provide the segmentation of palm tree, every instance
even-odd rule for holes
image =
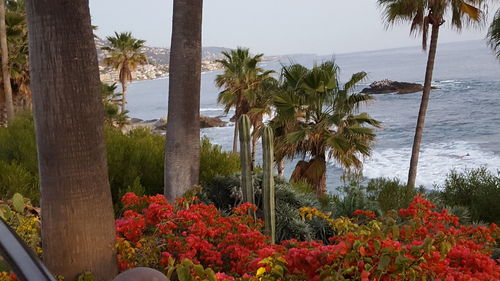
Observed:
[[[251,134],[252,138],[251,143],[251,166],[253,170],[255,161],[256,149],[258,139],[262,136],[264,127],[264,116],[268,115],[269,117],[272,113],[273,105],[273,97],[277,92],[279,87],[278,82],[275,78],[268,76],[263,77],[259,88],[255,90],[255,94],[251,102],[251,108],[247,114],[250,120],[253,129]]]
[[[104,65],[115,68],[119,73],[119,80],[122,86],[122,104],[121,109],[125,111],[126,99],[127,83],[133,80],[132,73],[139,65],[147,64],[147,58],[141,51],[141,49],[144,45],[145,41],[143,40],[135,39],[130,32],[125,32],[119,33],[115,32],[115,35],[106,37],[110,45],[100,48],[104,51],[108,51],[109,56],[103,59]]]
[[[410,186],[415,186],[419,154],[425,119],[431,89],[431,85],[439,31],[441,26],[445,23],[445,15],[451,15],[450,25],[457,30],[461,30],[464,25],[478,25],[483,19],[483,13],[481,10],[486,4],[486,0],[378,0],[378,4],[384,8],[385,19],[389,25],[405,21],[411,22],[410,33],[422,33],[422,48],[426,51],[429,27],[431,27],[431,37],[429,50],[423,92],[417,122],[413,145],[407,184]]]
[[[490,26],[488,32],[488,42],[490,46],[496,53],[497,58],[500,59],[500,9],[498,9]]]
[[[304,180],[311,184],[319,196],[326,191],[326,158],[333,158],[345,168],[347,173],[360,170],[362,166],[361,157],[370,156],[371,146],[375,138],[373,128],[381,126],[379,122],[373,119],[366,113],[357,113],[358,107],[372,98],[368,95],[352,93],[356,85],[366,77],[366,73],[360,72],[353,75],[351,79],[341,87],[338,80],[338,66],[332,61],[327,61],[310,69],[298,64],[283,67],[281,76],[282,90],[274,99],[277,112],[274,122],[274,129],[279,128],[278,132],[277,161],[285,157],[292,158],[297,155],[310,156],[310,161],[300,161],[293,172],[292,180]]]
[[[90,21],[90,12],[87,0],[68,1],[64,0],[27,0],[27,6],[30,48],[31,84],[33,96],[41,196],[43,260],[52,273],[63,276],[68,280],[73,280],[84,271],[91,271],[96,280],[112,280],[117,273],[114,214],[107,171],[106,153],[104,141],[102,100],[97,57]]]
[[[185,191],[198,184],[199,180],[200,150],[200,123],[199,118],[201,75],[201,56],[202,0],[174,0],[170,61],[169,90],[167,132],[165,155],[165,183],[164,192],[166,197],[171,201],[183,195]]]
[[[32,105],[31,90],[29,86],[30,78],[29,79],[28,42],[28,34],[26,18],[25,4],[24,0],[9,0],[5,3],[7,7],[6,16],[7,38],[9,54],[9,65],[13,96],[13,100],[15,105],[24,107],[26,109],[31,110]]]
[[[5,105],[7,113],[7,121],[9,122],[14,116],[14,107],[13,100],[11,83],[9,65],[9,55],[7,43],[7,36],[5,14],[6,16],[5,0],[0,0],[0,43],[2,70],[3,87],[5,99]]]
[[[257,66],[262,60],[263,54],[258,54],[254,56],[250,55],[249,49],[245,48],[238,48],[235,50],[221,52],[224,58],[216,61],[223,65],[224,73],[217,76],[215,80],[216,86],[225,89],[218,95],[218,102],[225,106],[224,110],[226,114],[234,107],[235,113],[233,119],[238,120],[242,114],[247,114],[252,107],[251,102],[256,99],[256,93],[260,87],[262,81],[266,79],[274,71],[265,71]],[[234,136],[233,141],[233,152],[237,152],[238,134],[238,122],[235,122]]]

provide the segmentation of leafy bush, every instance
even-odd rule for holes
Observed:
[[[401,183],[398,179],[377,178],[369,180],[369,181],[366,187],[367,194],[370,199],[376,201],[381,211],[385,213],[390,210],[397,210],[408,207],[410,203],[413,199],[417,192],[414,188]],[[420,190],[421,193],[424,190]]]
[[[485,168],[478,168],[480,169],[467,170],[460,172],[454,170],[450,173],[445,181],[444,185],[440,194],[440,198],[445,205],[452,206],[464,206],[469,210],[471,221],[479,221],[500,223],[500,173],[494,174]]]
[[[147,129],[141,128],[135,129],[124,135],[119,129],[106,127],[105,134],[106,138],[108,169],[109,178],[112,191],[113,201],[116,202],[132,187],[143,186],[145,194],[152,194],[163,193],[164,141],[164,137],[151,134]]]
[[[12,197],[16,193],[21,193],[30,198],[36,205],[39,201],[38,182],[38,178],[34,175],[28,171],[22,166],[14,162],[9,164],[9,163],[0,160],[0,200],[5,200]]]
[[[208,138],[204,137],[201,142],[200,173],[200,184],[203,185],[209,184],[216,176],[229,176],[234,174],[240,171],[240,162],[239,155],[235,153],[231,152],[223,152],[221,146],[211,144]]]
[[[23,197],[20,193],[15,193],[10,200],[0,201],[0,216],[19,236],[26,244],[30,248],[37,254],[40,255],[42,251],[41,246],[41,239],[39,209],[33,207],[29,199]],[[9,266],[2,260],[0,255],[0,280],[18,280],[16,279],[10,279],[13,275],[5,272],[1,272],[9,269]]]
[[[122,195],[130,191],[139,194],[152,194],[163,193],[164,175],[164,137],[152,134],[147,129],[141,128],[135,129],[125,134],[120,129],[107,125],[105,129],[109,178],[114,202],[118,202]],[[38,168],[34,124],[31,113],[24,113],[17,116],[8,128],[0,128],[0,189],[0,199],[8,198],[17,192],[24,194],[30,198],[34,204],[38,203],[39,197]],[[235,173],[239,168],[239,159],[237,155],[227,152],[223,152],[219,146],[211,144],[208,139],[203,139],[201,145],[201,162],[200,177],[203,184],[211,181],[213,177],[220,175],[226,176]]]
[[[221,280],[371,280],[496,280],[500,278],[500,265],[490,258],[491,250],[500,234],[497,225],[472,227],[460,226],[457,219],[445,210],[437,212],[432,204],[421,196],[416,196],[408,208],[377,218],[373,212],[357,210],[354,218],[334,218],[314,208],[304,207],[299,210],[305,220],[321,217],[337,235],[330,237],[328,244],[318,241],[300,242],[296,240],[288,240],[276,245],[269,245],[269,238],[260,233],[262,222],[248,215],[248,211],[257,208],[247,203],[234,209],[229,216],[225,216],[213,206],[180,199],[176,205],[169,204],[162,195],[142,198],[128,192],[122,200],[126,210],[116,222],[118,237],[118,257],[121,270],[137,266],[149,266],[171,275],[176,263],[193,270],[182,270],[182,280],[200,280],[196,277]],[[207,267],[219,272],[214,275]]]

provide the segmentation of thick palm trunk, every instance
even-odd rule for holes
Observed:
[[[43,261],[53,273],[64,276],[66,280],[73,280],[83,271],[91,271],[97,280],[111,280],[117,273],[116,255],[114,246],[115,240],[114,215],[108,178],[103,129],[103,116],[97,56],[91,27],[88,0],[27,0],[31,84],[33,96],[41,196]]]
[[[123,112],[125,111],[126,103],[127,103],[126,100],[126,96],[127,90],[126,81],[121,81],[122,89],[122,97],[121,112]]]
[[[199,182],[200,143],[199,110],[200,102],[201,54],[202,0],[174,0],[172,38],[171,43],[168,114],[165,165],[165,195],[171,202],[177,197],[183,196],[184,192]]]
[[[410,186],[415,187],[416,178],[417,174],[417,169],[422,136],[425,122],[425,118],[429,100],[430,95],[434,64],[437,47],[438,36],[440,24],[433,24],[429,51],[426,69],[425,80],[423,92],[417,122],[415,134],[413,144],[408,178],[407,185]]]
[[[14,116],[14,107],[13,102],[12,89],[10,79],[10,75],[8,63],[8,53],[7,40],[5,18],[5,4],[4,0],[0,0],[0,38],[1,60],[2,64],[3,84],[5,99],[5,104],[7,116],[7,120],[10,121]]]

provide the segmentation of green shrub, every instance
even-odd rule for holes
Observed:
[[[453,207],[458,206],[466,207],[469,211],[471,221],[478,221],[500,223],[500,173],[494,174],[483,167],[478,169],[466,170],[459,172],[455,170],[451,171],[442,187],[440,198],[445,205]]]
[[[384,213],[390,210],[398,210],[403,208],[407,208],[412,201],[415,195],[417,195],[417,191],[413,188],[401,183],[398,179],[377,178],[369,180],[366,189],[369,199],[376,201],[380,210]]]
[[[114,202],[118,202],[122,195],[131,190],[130,187],[135,187],[142,186],[144,194],[154,194],[163,193],[164,137],[157,135],[150,134],[148,130],[143,128],[135,129],[124,135],[119,129],[106,127],[106,138],[108,169],[109,178]]]
[[[19,192],[31,198],[34,204],[38,204],[39,199],[38,182],[38,172],[36,146],[34,124],[32,116],[28,113],[20,113],[10,124],[8,128],[0,128],[0,199],[6,199],[11,197],[14,193]]]
[[[209,183],[217,176],[229,176],[234,174],[240,171],[240,162],[238,154],[231,152],[223,152],[221,146],[211,144],[208,138],[204,137],[201,142],[200,170],[200,184],[205,185]]]
[[[0,160],[8,163],[12,163],[14,162],[21,166],[26,170],[34,175],[38,175],[37,157],[35,135],[34,124],[32,115],[28,113],[22,113],[17,116],[7,128],[0,128]]]
[[[315,219],[307,222],[303,221],[299,213],[299,208],[305,206],[317,208],[321,208],[321,204],[317,198],[313,193],[303,193],[281,178],[275,176],[276,190],[276,239],[279,241],[290,239],[309,240],[326,240],[332,233],[323,220]],[[235,175],[229,176],[217,176],[208,184],[204,186],[200,199],[206,203],[213,204],[224,213],[229,213],[230,210],[241,202],[240,175]],[[258,175],[254,177],[254,185],[256,192],[256,203],[259,208],[257,215],[262,218],[262,197],[261,193],[262,175]]]
[[[10,198],[16,193],[21,193],[30,198],[34,204],[38,204],[39,200],[38,183],[38,177],[34,175],[28,171],[22,166],[14,162],[12,163],[8,163],[0,160],[0,200],[5,200]]]

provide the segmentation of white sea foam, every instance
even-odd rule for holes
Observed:
[[[488,151],[482,150],[480,146],[466,142],[460,141],[449,143],[434,143],[427,145],[423,145],[420,155],[419,162],[417,180],[417,184],[430,188],[435,184],[442,184],[450,170],[455,169],[459,171],[466,169],[476,168],[484,166],[493,171],[500,170],[500,156]],[[411,154],[411,147],[408,148],[375,150],[371,158],[365,161],[363,173],[367,178],[386,177],[395,177],[399,179],[403,182],[406,182],[409,165],[409,161]]]
[[[209,111],[221,111],[224,109],[220,108],[214,107],[211,107],[207,108],[200,108],[200,112]]]

